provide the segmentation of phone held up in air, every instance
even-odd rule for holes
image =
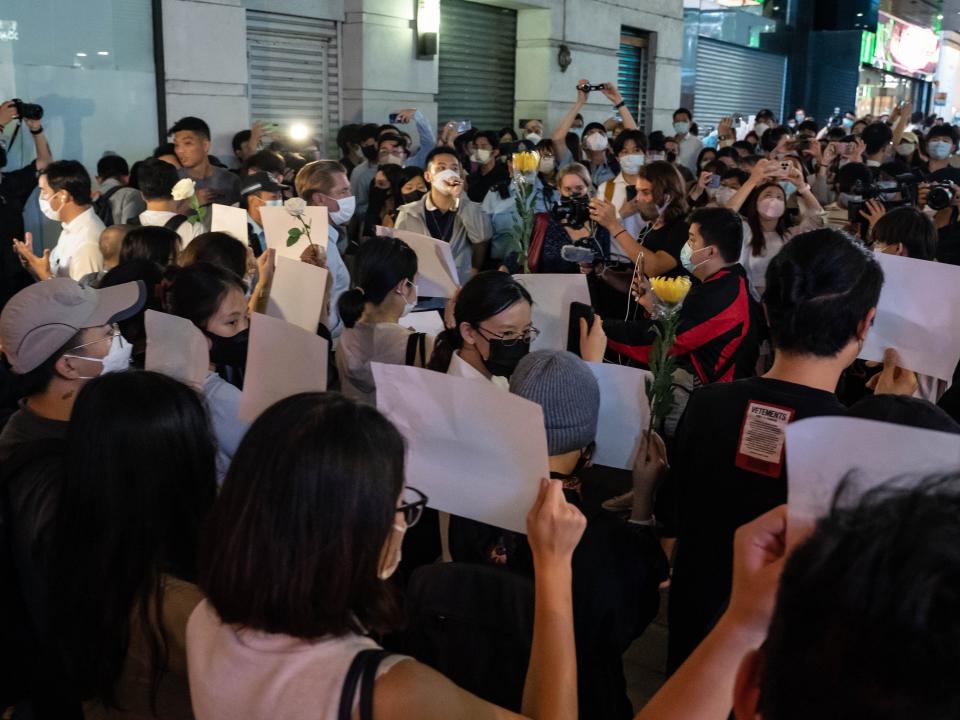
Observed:
[[[570,314],[568,328],[568,335],[567,350],[581,357],[580,342],[580,318],[586,319],[588,329],[592,327],[595,316],[595,312],[593,308],[586,304],[578,302],[572,302],[570,305]]]
[[[720,187],[722,178],[719,174],[712,174],[706,186],[708,190],[709,189],[717,189]]]
[[[472,129],[472,124],[470,120],[465,119],[457,122],[456,129],[457,133],[463,133],[468,131]]]
[[[393,113],[389,114],[388,119],[389,123],[394,124],[398,122],[399,114],[397,113]]]

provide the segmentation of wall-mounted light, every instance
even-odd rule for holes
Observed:
[[[417,53],[419,58],[427,58],[435,56],[438,50],[438,38],[440,22],[440,0],[419,0],[416,22],[418,47]]]
[[[561,72],[565,72],[572,62],[572,55],[569,47],[565,44],[561,44],[558,51],[558,55],[557,59],[559,67],[561,68]]]

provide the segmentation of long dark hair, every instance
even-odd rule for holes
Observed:
[[[243,281],[234,273],[220,266],[204,262],[200,262],[177,270],[165,298],[166,312],[191,320],[197,327],[204,329],[208,320],[214,315],[227,292],[233,287],[245,293],[246,287]]]
[[[375,409],[349,400],[337,393],[306,393],[288,397],[269,408],[256,420],[240,444],[204,532],[200,555],[200,586],[223,623],[308,639],[368,630],[384,631],[393,627],[397,616],[390,585],[378,579],[382,550],[389,537],[404,479],[404,440],[394,426]]]
[[[352,329],[362,314],[366,303],[379,305],[396,286],[404,279],[413,281],[417,273],[418,267],[416,254],[402,239],[373,237],[367,240],[361,245],[357,258],[357,268],[355,274],[355,287],[342,295],[338,302],[338,310],[345,327]]]
[[[654,161],[639,168],[638,177],[647,180],[651,183],[654,202],[658,205],[662,204],[667,196],[671,198],[662,215],[664,224],[668,224],[687,215],[688,211],[686,196],[685,184],[678,170],[673,164],[663,161]]]
[[[168,633],[163,624],[164,574],[195,583],[199,528],[216,498],[215,445],[202,401],[196,392],[168,377],[153,372],[131,371],[104,375],[88,382],[78,395],[67,434],[67,451],[63,483],[53,526],[49,583],[52,637],[57,639],[74,692],[85,698],[95,698],[109,705],[114,704],[114,689],[125,663],[134,622],[148,642],[152,675],[151,702],[155,702],[161,676],[168,662]]]
[[[757,205],[762,192],[769,188],[774,187],[779,188],[786,202],[786,194],[777,181],[763,183],[755,188],[748,197],[743,206],[743,214],[746,218],[751,231],[751,254],[755,257],[761,256],[766,246],[764,235],[761,224]],[[785,207],[784,213],[777,221],[775,232],[782,237],[789,227],[788,214]]]
[[[147,258],[162,267],[172,264],[176,259],[179,248],[180,238],[175,231],[159,226],[140,226],[132,229],[124,236],[119,255],[119,265],[138,258]]]
[[[463,347],[463,338],[460,332],[460,324],[466,322],[475,327],[481,322],[502,312],[518,302],[525,301],[532,304],[532,297],[525,287],[518,282],[509,274],[497,271],[487,271],[478,274],[467,282],[462,288],[457,299],[454,311],[455,327],[446,329],[437,337],[428,368],[442,373],[448,370],[453,353]]]

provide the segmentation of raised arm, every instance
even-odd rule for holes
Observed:
[[[727,208],[735,212],[739,212],[741,208],[753,190],[768,179],[778,166],[775,162],[765,159],[761,159],[755,165],[748,180],[741,187],[726,205]]]
[[[583,86],[589,84],[589,81],[582,79],[578,81],[576,88],[577,94],[577,99],[555,129],[551,138],[553,142],[555,156],[560,156],[560,150],[566,150],[566,136],[573,124],[577,115],[581,110],[587,99],[588,94],[580,89]]]
[[[638,129],[636,122],[626,105],[615,83],[608,82],[604,84],[602,92],[605,97],[611,101],[618,112],[623,123],[624,129]]]
[[[892,144],[895,149],[900,144],[904,132],[912,114],[912,100],[906,100],[895,110],[898,114],[897,121],[893,129]]]

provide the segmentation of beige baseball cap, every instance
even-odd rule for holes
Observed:
[[[86,328],[97,327],[123,320],[137,313],[144,305],[146,298],[146,287],[140,280],[102,289],[84,288],[71,278],[54,278],[30,285],[11,298],[0,313],[0,347],[15,374],[25,374],[38,367],[60,349],[79,331]]]

